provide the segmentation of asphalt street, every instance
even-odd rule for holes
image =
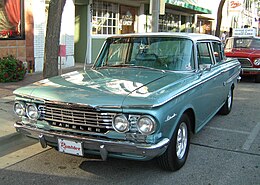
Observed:
[[[38,143],[18,135],[4,145],[0,143],[0,184],[14,184],[20,185],[27,184],[63,184],[93,184],[97,185],[106,184],[186,184],[224,185],[228,184],[241,185],[260,185],[260,116],[259,112],[260,104],[260,84],[255,83],[249,79],[240,82],[234,92],[234,102],[232,112],[226,116],[216,115],[202,131],[197,134],[192,136],[189,156],[185,166],[180,170],[174,173],[165,171],[159,168],[155,160],[145,162],[137,161],[114,159],[110,158],[106,161],[101,161],[100,157],[88,156],[84,158],[63,154],[51,148],[42,149]],[[10,102],[6,103],[0,102],[0,115],[8,115],[12,106]],[[6,120],[1,120],[0,124],[4,121],[13,122],[14,118],[10,115]]]

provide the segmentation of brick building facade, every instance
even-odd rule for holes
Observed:
[[[0,58],[5,57],[9,55],[12,55],[23,62],[27,62],[27,67],[29,72],[35,72],[43,70],[45,38],[45,34],[47,19],[49,0],[36,0],[38,1],[30,0],[0,0]],[[75,10],[73,0],[67,0],[64,10],[62,20],[61,31],[60,44],[66,46],[66,57],[61,58],[63,67],[67,67],[74,66],[74,28]],[[7,14],[12,13],[17,16],[20,15],[17,19],[17,25],[9,23],[13,17]],[[15,12],[15,10],[5,8],[9,5],[6,3],[9,3],[16,7],[20,9],[20,12]],[[10,21],[7,21],[7,17]]]
[[[1,58],[10,55],[12,55],[22,61],[27,61],[29,66],[29,61],[32,67],[34,63],[34,31],[33,27],[34,27],[33,23],[32,8],[32,1],[34,0],[20,0],[21,4],[25,3],[24,4],[23,8],[24,16],[21,16],[21,19],[24,25],[22,27],[21,32],[23,32],[22,36],[17,38],[2,38],[0,37],[0,51],[1,49],[0,56]],[[6,32],[0,29],[0,34],[1,32],[2,36],[3,37],[5,36]]]

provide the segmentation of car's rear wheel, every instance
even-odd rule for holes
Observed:
[[[260,75],[256,75],[255,77],[255,81],[256,83],[260,83]]]
[[[179,121],[175,131],[171,139],[168,147],[164,154],[163,154],[159,157],[158,158],[158,162],[160,166],[164,169],[171,171],[175,171],[181,168],[185,163],[188,155],[190,142],[190,120],[187,114],[183,114],[180,120]]]
[[[219,112],[221,115],[226,115],[230,113],[232,108],[233,102],[233,88],[231,87],[230,89],[225,103],[222,107]]]

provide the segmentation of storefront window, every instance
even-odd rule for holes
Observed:
[[[107,2],[101,1],[93,1],[93,6],[92,4],[93,9],[92,14],[92,34],[117,34],[118,29],[119,15],[119,5],[114,3]]]
[[[179,32],[179,28],[178,24],[179,16],[177,15],[172,14],[168,13],[165,13],[165,15],[160,15],[159,20],[159,31],[162,32]]]
[[[21,7],[23,0],[0,0],[0,39],[22,39],[23,37],[23,32],[22,25],[23,23],[21,18],[22,6]]]
[[[197,24],[197,30],[196,30],[198,33],[211,34],[211,30],[212,24],[210,21],[201,19],[198,19]]]
[[[136,13],[137,11],[135,7],[133,7],[121,5],[120,8],[120,18],[119,22],[120,32],[121,34],[134,33],[136,31],[135,28],[134,23],[135,25],[135,17],[137,13]]]

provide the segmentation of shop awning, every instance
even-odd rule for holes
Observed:
[[[185,10],[187,13],[196,14],[211,14],[212,12],[211,10],[195,5],[195,4],[196,3],[191,0],[165,0],[166,5],[170,5],[174,6],[174,8],[180,11],[181,11]],[[193,4],[191,4],[192,2]]]
[[[214,18],[206,16],[202,16],[204,15],[206,14],[203,14],[199,15],[201,14],[197,15],[197,17],[198,19],[211,21],[216,20]]]

